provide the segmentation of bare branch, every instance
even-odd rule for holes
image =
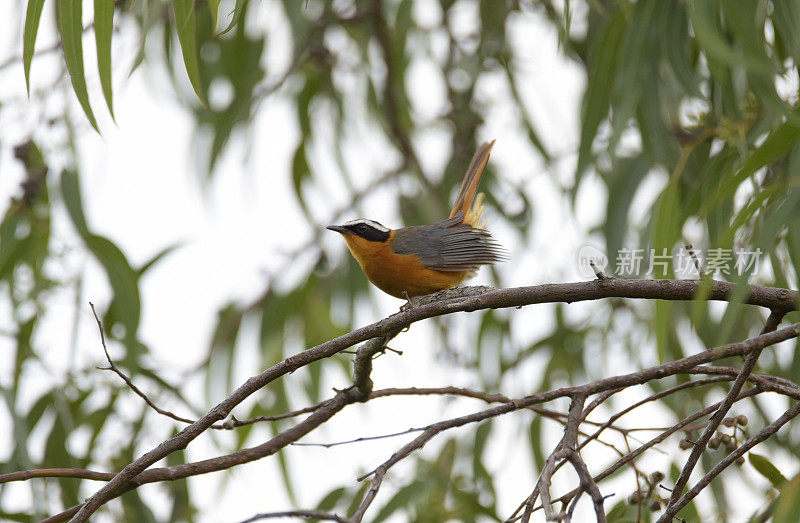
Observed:
[[[702,490],[709,485],[711,481],[725,469],[757,444],[765,440],[777,432],[781,427],[800,414],[800,402],[796,402],[792,407],[788,409],[785,413],[772,423],[750,438],[724,458],[715,466],[690,490],[675,502],[670,504],[662,515],[659,520],[669,521]]]
[[[14,472],[0,475],[0,484],[18,481],[25,481],[34,478],[66,478],[85,479],[103,481],[110,481],[116,474],[77,468],[49,468],[47,469],[36,469]]]
[[[231,430],[238,427],[245,426],[257,423],[275,421],[286,419],[313,412],[322,407],[330,400],[326,400],[316,404],[289,412],[273,415],[268,415],[260,416],[244,420],[239,420],[232,415],[221,424],[213,425],[209,428]]]
[[[682,430],[699,419],[717,410],[721,402],[718,402],[687,417],[677,423],[665,431],[638,448],[621,458],[598,474],[593,478],[597,483],[609,476],[618,470],[623,466],[634,461],[645,452],[665,440],[674,433]],[[580,486],[556,499],[552,502],[567,502],[576,496],[580,490]],[[741,393],[737,401],[744,399],[763,392],[763,391],[757,388],[753,388]],[[533,510],[538,510],[543,507],[540,506]]]
[[[101,370],[108,370],[112,371],[119,376],[134,393],[144,400],[149,407],[158,413],[179,422],[192,424],[195,421],[175,414],[173,412],[162,409],[149,399],[149,397],[136,386],[129,377],[117,368],[109,354],[105,339],[101,320],[99,318],[93,303],[89,302],[93,314],[100,334],[101,342],[109,367],[97,367]]]
[[[191,424],[197,421],[177,415],[172,412],[159,407],[142,391],[132,381],[132,379],[122,372],[115,364],[109,354],[106,343],[103,330],[102,323],[97,314],[94,304],[90,302],[90,306],[97,324],[100,335],[102,347],[109,365],[108,367],[97,367],[98,369],[112,371],[119,376],[134,393],[144,400],[147,405],[156,412],[169,418],[179,422]],[[239,420],[232,416],[227,420],[220,424],[213,424],[208,428],[219,430],[231,430],[235,428],[261,422],[274,421],[295,417],[299,415],[312,412],[323,406],[325,402],[322,402],[315,405],[276,415],[262,416],[245,420]]]
[[[705,450],[706,446],[739,394],[744,384],[752,372],[761,353],[762,349],[757,349],[747,354],[742,368],[732,385],[730,390],[718,409],[711,418],[701,436],[697,439],[674,487],[665,514],[657,521],[661,523],[669,520],[665,515],[671,512],[671,508],[680,498],[692,472],[701,455]],[[785,314],[786,310],[772,309],[761,335],[769,332],[774,332]]]
[[[203,461],[170,467],[150,469],[140,474],[126,486],[125,491],[129,490],[143,484],[164,481],[169,481],[228,468],[253,459],[252,452],[258,449],[248,449],[228,455],[220,456]],[[575,393],[589,385],[596,385],[593,383],[582,386],[553,390],[505,403],[498,407],[452,420],[445,421],[426,427],[425,440],[415,439],[412,443],[416,447],[410,449],[405,455],[422,446],[437,433],[448,428],[459,426],[523,408],[527,408],[529,404],[540,403]],[[599,481],[625,464],[631,462],[648,449],[662,441],[672,434],[716,409],[720,404],[716,404],[683,420],[657,437],[622,458],[594,479]],[[260,447],[265,447],[273,454],[282,443],[288,444],[285,431]],[[652,369],[645,369],[646,377],[628,375],[630,380],[641,379],[643,383],[658,376],[661,367],[674,366],[674,362]],[[61,521],[75,514],[81,506],[77,505],[56,516],[50,521]],[[740,399],[762,392],[765,389],[752,389],[741,394]],[[791,326],[769,334],[769,337],[782,337]],[[719,357],[726,357],[738,353],[734,351],[716,352]],[[558,499],[562,502],[573,498],[577,490]],[[318,419],[312,420],[310,416],[304,423],[319,425]],[[336,402],[336,397],[326,402],[325,409],[331,408],[327,404]],[[384,395],[381,391],[375,391],[375,397],[380,397]],[[616,383],[619,377],[606,379]],[[717,349],[712,349],[703,354],[715,353]],[[754,346],[755,341],[749,340],[748,346]],[[373,484],[376,490],[380,485],[379,481]],[[301,429],[293,427],[290,431],[297,431]],[[342,390],[336,396],[347,392]],[[745,342],[735,345],[744,346]],[[428,389],[416,389],[423,392]],[[374,496],[377,490],[372,491]]]
[[[699,259],[691,243],[685,243],[685,247],[689,254],[691,258],[698,273],[698,276],[701,277],[703,276],[703,272],[701,264]]]
[[[593,260],[589,260],[589,264],[596,276],[598,280],[602,281],[603,280],[611,279],[612,277],[607,276],[596,264]]]
[[[349,523],[349,519],[340,517],[340,516],[322,511],[312,510],[295,510],[293,511],[289,511],[277,512],[258,514],[241,522],[242,523],[249,523],[265,519],[289,517],[308,519],[316,519],[334,521],[342,523]]]
[[[536,394],[472,414],[430,425],[423,433],[399,451],[372,473],[382,471],[384,476],[389,468],[444,430],[487,419],[558,398],[580,393],[592,394],[615,388],[639,384],[679,373],[703,363],[740,354],[795,337],[800,333],[800,323],[745,341],[714,348],[686,358],[626,375],[612,377],[579,386],[557,389]],[[221,470],[269,455],[307,433],[344,407],[343,399],[336,400],[340,394],[357,391],[354,387],[340,393],[327,404],[298,425],[278,435],[263,445],[231,454],[193,463],[171,467],[150,469],[136,476],[134,481],[126,485],[126,491],[141,484],[176,479]],[[627,463],[650,447],[644,446],[621,460],[621,464]],[[374,481],[369,490],[376,494],[383,476]],[[362,400],[359,392],[356,399],[347,400],[346,404]]]
[[[731,381],[739,375],[739,370],[728,367],[715,367],[702,365],[685,371],[690,374],[716,374],[721,376],[683,383],[650,396],[628,407],[612,416],[600,429],[587,439],[582,442],[579,449],[584,447],[604,430],[607,425],[616,421],[633,410],[643,405],[684,389],[724,381]],[[598,481],[606,477],[624,465],[630,463],[645,451],[664,440],[674,432],[690,430],[690,424],[702,417],[716,410],[722,403],[717,403],[681,421],[638,449],[618,461],[594,478]],[[771,376],[751,374],[747,379],[758,387],[740,394],[736,401],[764,391],[768,391],[783,394],[796,399],[800,399],[800,387],[788,380]],[[532,508],[539,494],[537,488],[517,509],[507,521],[513,521],[522,518],[516,515],[527,506],[531,510],[539,510]],[[580,489],[576,489],[554,501],[567,502],[577,496]],[[611,389],[597,397],[607,399],[610,395],[620,389]],[[587,412],[596,402],[592,402],[584,411],[584,419]],[[561,465],[557,463],[556,470]]]
[[[425,428],[410,428],[403,431],[373,436],[364,436],[349,440],[327,443],[306,443],[296,442],[291,445],[295,446],[318,447],[331,448],[331,447],[360,442],[391,438],[425,430]]]
[[[648,403],[652,402],[685,389],[725,381],[730,381],[731,377],[721,376],[701,380],[697,380],[686,382],[651,395],[635,403],[613,415],[593,434],[588,438],[582,442],[578,449],[582,449],[601,434],[605,429],[609,427],[616,421],[633,410]]]
[[[251,378],[201,418],[128,465],[112,480],[90,497],[75,517],[76,521],[84,521],[106,502],[126,490],[130,481],[154,463],[175,451],[184,448],[195,438],[215,423],[225,418],[235,406],[268,383],[312,362],[325,358],[366,340],[387,335],[420,320],[460,311],[473,311],[491,308],[515,307],[537,303],[571,302],[612,297],[688,300],[692,299],[699,287],[699,282],[684,280],[610,280],[546,285],[496,290],[474,297],[438,302],[412,308],[289,357],[270,368]],[[718,359],[724,355],[743,354],[753,350],[751,344],[766,346],[796,336],[797,327],[793,326],[774,337],[758,337],[743,343],[720,347],[664,366],[652,377],[660,377]],[[745,303],[783,310],[796,310],[799,293],[790,290],[755,286],[749,286]],[[728,300],[733,294],[735,284],[715,281],[710,283],[706,296],[713,300]],[[622,386],[630,377],[621,376],[607,380],[601,380],[585,386],[587,394]],[[309,417],[324,411],[328,412],[333,405],[327,404]],[[510,408],[504,405],[496,408]],[[643,380],[647,374],[641,374]]]
[[[592,500],[596,516],[598,522],[606,522],[606,517],[604,507],[604,501],[605,497],[601,494],[598,486],[591,475],[585,463],[576,449],[571,454],[569,459],[580,479],[581,487],[588,492]]]
[[[776,376],[760,374],[752,374],[748,377],[748,381],[765,389],[774,392],[785,395],[791,398],[800,400],[800,385],[797,384],[787,379]],[[729,380],[734,379],[738,376],[740,371],[732,367],[726,367],[703,365],[687,371],[688,374],[723,375],[728,376]]]
[[[537,487],[547,521],[555,521],[563,519],[563,515],[556,515],[551,505],[549,490],[556,462],[563,459],[570,459],[577,454],[577,440],[579,428],[585,402],[585,394],[576,394],[572,399],[564,435],[557,446],[548,457],[537,481]],[[584,482],[586,478],[582,476],[580,471],[576,470],[581,478],[581,487],[585,487]],[[527,511],[523,516],[523,521],[528,521],[531,512]],[[601,509],[603,520],[605,520],[604,513]],[[588,481],[594,482],[589,475]],[[598,515],[598,519],[602,516]]]
[[[490,403],[510,403],[517,400],[495,393],[489,393],[461,387],[446,386],[444,387],[436,387],[420,388],[416,387],[402,388],[390,388],[374,391],[370,394],[369,399],[396,396],[421,395],[450,395],[478,399]],[[569,414],[535,406],[530,406],[526,409],[558,422],[563,423]],[[606,427],[619,432],[626,433],[635,430],[650,430],[648,429],[626,429],[613,426]],[[585,420],[581,422],[600,427],[601,423]],[[718,381],[726,381],[726,379],[718,379]],[[423,429],[409,429],[411,430],[425,430]],[[587,412],[584,411],[584,419]]]

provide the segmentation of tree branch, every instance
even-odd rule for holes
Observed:
[[[33,478],[64,478],[85,479],[101,481],[110,481],[117,473],[110,473],[77,468],[48,468],[46,469],[36,469],[14,472],[0,475],[0,484],[18,481],[26,481]]]
[[[122,372],[114,363],[107,349],[102,323],[97,314],[94,304],[90,302],[90,306],[99,330],[102,345],[109,367],[97,367],[98,369],[112,371],[120,377],[130,389],[146,403],[154,411],[166,417],[179,422],[191,424],[197,421],[177,415],[158,406],[142,391],[133,383],[131,378]],[[261,416],[245,420],[239,420],[232,416],[220,424],[213,424],[208,428],[219,430],[231,430],[235,428],[261,422],[275,421],[289,418],[312,412],[323,406],[325,402],[320,403],[292,411],[275,415]]]
[[[515,307],[537,303],[571,302],[613,297],[683,300],[692,300],[700,286],[699,282],[687,280],[637,280],[607,279],[592,281],[495,290],[476,296],[427,304],[409,309],[289,357],[259,374],[252,377],[201,418],[128,465],[112,480],[88,499],[75,517],[75,521],[84,521],[101,506],[124,491],[130,481],[152,464],[177,450],[183,449],[194,439],[215,423],[225,418],[236,405],[272,381],[310,363],[333,355],[358,343],[380,336],[384,336],[424,319],[460,311],[475,311],[490,308]],[[759,286],[749,286],[745,303],[783,310],[796,310],[798,301],[798,292]],[[713,349],[713,356],[707,352],[692,357],[671,364],[666,365],[658,372],[667,372],[653,377],[663,377],[673,370],[679,371],[729,355],[750,352],[750,345],[734,344]],[[729,300],[735,288],[733,283],[713,281],[703,296],[712,300]],[[759,337],[748,341],[768,345],[798,335],[794,326],[777,332],[783,333],[775,337]],[[607,389],[608,380],[600,380],[595,384],[604,384],[598,391]],[[330,403],[310,416],[329,409]],[[712,359],[698,358],[703,354]],[[623,380],[630,378],[616,377]]]
[[[650,380],[681,373],[683,365],[692,367],[698,359],[703,361],[737,355],[765,344],[776,343],[800,333],[800,325],[794,325],[747,341],[715,348],[687,358],[627,375],[613,377],[579,386],[557,389],[510,401],[497,407],[462,417],[444,421],[426,427],[424,433],[402,449],[403,455],[398,458],[399,452],[394,455],[390,466],[423,445],[441,431],[503,414],[562,397],[581,392],[591,394],[622,387],[644,383]],[[202,461],[169,467],[148,469],[125,485],[125,492],[146,483],[169,481],[225,469],[253,459],[242,460],[243,455],[251,457],[258,447]],[[718,408],[719,403],[685,419],[649,442],[622,458],[616,463],[594,478],[598,482],[683,427]],[[273,454],[280,446],[291,443],[291,437],[287,438],[287,433],[291,430],[296,437],[299,428],[293,427],[259,447],[268,447]],[[48,520],[62,521],[76,513],[83,505],[77,505]],[[358,390],[352,387],[346,391],[341,391],[332,399],[325,402],[326,410],[335,402],[339,395]],[[765,390],[755,388],[741,394],[737,400],[756,394]],[[303,422],[316,426],[322,424],[313,415]],[[571,499],[578,491],[574,491],[556,500]],[[373,499],[381,482],[375,481]],[[376,391],[374,397],[385,396],[381,391]],[[306,427],[306,433],[315,427]],[[362,400],[356,399],[347,404]]]
[[[668,505],[665,511],[659,519],[659,521],[671,521],[678,511],[691,501],[695,497],[720,473],[757,444],[765,440],[777,432],[781,427],[800,414],[800,402],[797,402],[775,421],[747,440],[724,458],[715,466],[690,490],[675,502]]]
[[[549,489],[555,469],[556,462],[565,459],[582,461],[577,453],[579,427],[586,398],[584,394],[576,394],[572,399],[567,422],[562,439],[547,459],[538,479],[536,487],[541,498],[543,510],[547,521],[556,521],[564,518],[554,513],[550,498]],[[574,467],[581,481],[581,488],[585,488],[588,482],[594,483],[586,468],[585,463],[582,467],[578,466]],[[528,523],[530,516],[530,511],[526,510],[521,521]],[[606,521],[601,502],[601,510],[597,516],[599,520]]]
[[[726,397],[721,403],[719,408],[710,419],[701,436],[697,439],[676,483],[671,494],[666,513],[659,518],[658,523],[663,523],[670,520],[667,516],[671,511],[671,507],[678,501],[700,456],[705,450],[706,446],[739,394],[744,384],[752,372],[761,353],[761,348],[747,354],[744,364]],[[762,335],[768,332],[774,332],[787,311],[773,308],[762,331]]]
[[[685,418],[643,445],[618,460],[598,474],[593,478],[597,483],[609,476],[618,470],[623,466],[634,461],[646,451],[665,440],[674,433],[679,431],[703,417],[715,411],[721,403],[720,401]],[[575,497],[582,488],[579,487],[553,500],[553,503],[562,503],[567,502]],[[742,393],[737,400],[738,401],[763,392],[760,388],[752,388]],[[543,508],[539,506],[533,510],[535,511]],[[513,521],[513,516],[507,521]],[[524,503],[517,511],[523,508]]]
[[[314,519],[334,521],[342,523],[349,523],[349,519],[340,517],[340,516],[322,511],[312,510],[295,510],[293,511],[289,511],[277,512],[258,514],[241,522],[242,523],[250,523],[264,519],[290,517],[309,519]]]

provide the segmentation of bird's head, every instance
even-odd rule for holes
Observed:
[[[337,232],[343,235],[348,242],[354,241],[358,241],[356,238],[370,242],[384,242],[389,239],[391,231],[381,224],[375,221],[366,219],[357,219],[345,223],[341,225],[329,225],[327,229]]]

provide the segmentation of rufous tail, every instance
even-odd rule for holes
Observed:
[[[467,171],[457,198],[450,214],[450,218],[454,217],[459,211],[463,213],[464,218],[464,222],[478,228],[483,228],[484,224],[480,223],[481,216],[483,211],[483,194],[476,195],[476,191],[481,178],[489,159],[495,140],[489,142],[484,142],[478,149],[472,159]]]

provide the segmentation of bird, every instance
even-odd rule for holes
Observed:
[[[432,224],[391,229],[374,220],[358,219],[339,225],[330,225],[326,228],[342,235],[350,251],[369,280],[380,289],[390,295],[405,300],[452,288],[475,276],[479,267],[508,259],[506,252],[485,228],[485,222],[480,222],[483,211],[483,193],[476,195],[476,190],[489,159],[495,140],[481,144],[473,156],[448,219]]]

